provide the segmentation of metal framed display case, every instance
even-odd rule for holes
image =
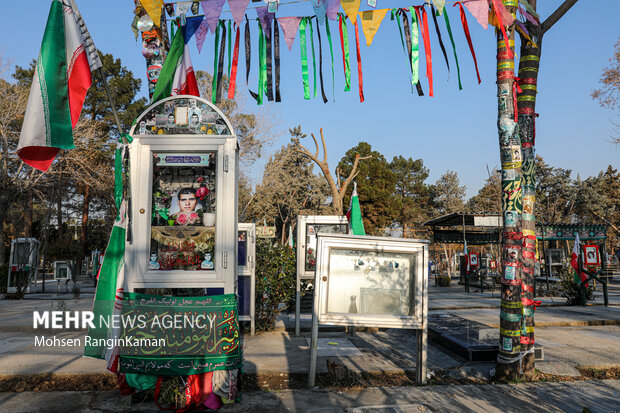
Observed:
[[[239,298],[239,321],[250,321],[251,331],[252,336],[255,332],[255,272],[256,248],[255,223],[238,223],[238,253],[237,264],[238,278],[237,287]]]
[[[12,240],[9,259],[9,275],[7,281],[7,293],[12,294],[17,292],[17,280],[21,273],[26,272],[30,272],[29,277],[33,277],[36,282],[38,270],[38,259],[39,241],[34,238],[18,238]],[[30,287],[28,284],[28,291]]]
[[[295,333],[298,337],[300,330],[301,296],[300,298],[301,283],[301,279],[314,280],[316,264],[316,255],[317,235],[320,233],[333,233],[344,234],[348,233],[348,219],[344,216],[309,216],[299,215],[297,221],[297,259],[296,302],[295,325]]]
[[[53,263],[54,269],[54,280],[59,281],[63,281],[70,280],[72,276],[72,272],[71,267],[72,261],[56,261]]]
[[[237,186],[238,146],[236,136],[230,122],[219,109],[206,100],[195,96],[175,96],[156,102],[138,117],[130,133],[134,138],[130,146],[130,181],[132,202],[131,221],[133,241],[126,246],[126,291],[133,291],[137,288],[208,288],[234,294],[237,277]]]
[[[425,368],[427,333],[428,246],[430,242],[426,240],[416,240],[393,238],[330,234],[320,234],[318,237],[315,282],[315,297],[313,311],[311,358],[316,363],[316,342],[319,324],[353,326],[414,329],[418,330],[418,382],[423,383],[426,377]],[[310,374],[313,379],[315,370],[311,366]]]

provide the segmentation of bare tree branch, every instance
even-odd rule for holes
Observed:
[[[541,27],[543,36],[560,18],[562,18],[578,0],[565,0],[563,4],[558,7],[547,19],[543,22]]]

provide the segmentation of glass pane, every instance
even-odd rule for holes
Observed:
[[[30,248],[30,243],[16,242],[14,245],[13,265],[25,265],[29,264]]]
[[[344,234],[348,233],[348,224],[307,224],[306,229],[306,247],[305,270],[308,271],[314,271],[316,267],[316,247],[317,239],[316,237],[318,233],[323,233]]]
[[[416,253],[406,253],[378,252],[359,250],[348,250],[330,249],[329,256],[327,313],[351,313],[385,315],[408,316],[413,315],[412,299],[414,291],[414,276],[416,265]]]
[[[216,176],[216,152],[205,152],[203,153],[152,153],[153,157],[152,219],[149,270],[184,270],[197,271],[214,269],[215,246]]]
[[[247,265],[247,231],[238,231],[238,266],[242,267]]]
[[[216,135],[230,135],[231,133],[222,117],[210,106],[198,99],[179,98],[164,102],[159,105],[154,107],[137,122],[138,126],[136,132],[140,135],[152,135],[193,134]]]
[[[239,303],[239,315],[250,315],[251,299],[251,277],[247,276],[240,276],[238,279]]]

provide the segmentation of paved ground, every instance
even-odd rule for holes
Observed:
[[[475,385],[408,387],[378,387],[346,392],[299,390],[290,390],[275,392],[255,392],[244,394],[242,402],[223,408],[223,412],[250,412],[254,413],[273,412],[327,413],[336,412],[365,413],[391,412],[395,413],[444,412],[568,412],[581,413],[585,407],[594,412],[617,412],[620,407],[620,381],[616,380],[596,381],[502,385]],[[3,412],[66,412],[71,405],[70,411],[107,412],[119,412],[124,411],[145,412],[158,411],[157,407],[152,403],[135,404],[130,407],[123,402],[116,391],[103,392],[0,393],[0,407]]]
[[[396,388],[371,388],[355,393],[315,392],[304,390],[246,394],[242,403],[228,411],[305,411],[328,412],[333,411],[370,412],[377,411],[364,406],[400,404],[403,411],[524,411],[522,403],[533,392],[537,396],[529,407],[544,411],[581,411],[582,406],[596,411],[611,411],[618,407],[618,381],[534,384],[519,386],[440,386]],[[536,314],[536,339],[545,348],[545,362],[537,362],[537,368],[543,372],[559,374],[578,374],[574,367],[620,367],[620,282],[610,287],[610,307],[602,307],[602,300],[586,307],[566,307],[561,297],[546,298]],[[92,306],[92,294],[84,294],[80,300],[73,300],[71,294],[46,293],[29,295],[22,301],[0,300],[0,375],[51,373],[79,374],[105,372],[104,361],[82,358],[82,345],[35,347],[35,337],[43,334],[32,327],[32,310],[89,310]],[[415,334],[400,329],[374,332],[358,332],[355,337],[337,332],[322,332],[317,366],[319,373],[326,371],[325,359],[329,357],[355,371],[374,372],[412,372],[415,368]],[[284,314],[279,321],[279,331],[243,337],[245,370],[249,374],[306,374],[309,367],[308,331],[297,337],[292,332],[295,317]],[[464,293],[462,285],[449,288],[429,287],[429,307],[433,314],[449,313],[487,325],[490,330],[497,330],[499,306],[498,292]],[[70,402],[85,409],[120,411],[124,410],[115,393],[79,393],[63,392],[63,396],[52,393],[0,393],[0,411],[19,411],[27,400],[27,411],[59,411]],[[428,369],[432,372],[444,371],[455,377],[487,377],[494,363],[469,363],[439,346],[430,344],[428,358]],[[85,331],[72,331],[56,334],[57,338],[83,339]],[[308,330],[310,320],[304,315],[301,328]]]

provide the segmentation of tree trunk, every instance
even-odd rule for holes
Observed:
[[[76,259],[76,266],[74,274],[74,278],[81,274],[82,266],[82,262],[84,258],[88,255],[87,247],[88,247],[87,241],[88,229],[89,205],[90,199],[90,186],[86,185],[84,189],[83,197],[82,212],[81,229],[80,238],[81,252],[80,256]]]
[[[527,352],[522,361],[522,370],[528,379],[533,378],[535,367],[535,356],[533,352],[534,342],[534,298],[536,241],[535,226],[535,202],[536,186],[535,163],[535,110],[537,77],[540,63],[542,36],[541,28],[527,21],[526,26],[531,37],[535,44],[522,37],[520,50],[519,73],[521,87],[517,97],[518,107],[518,123],[523,159],[522,171],[523,179],[523,203],[522,226],[523,237],[522,256],[522,300],[525,331],[522,331],[520,339],[522,352]]]
[[[59,239],[62,239],[64,234],[63,226],[62,203],[62,192],[60,182],[60,177],[58,183],[57,196],[57,200],[56,204],[57,210],[57,215],[58,235]]]
[[[523,207],[522,182],[522,153],[518,127],[515,121],[514,93],[514,54],[509,52],[507,46],[514,52],[514,25],[509,29],[509,45],[507,45],[501,32],[496,29],[497,43],[497,77],[498,99],[498,125],[502,179],[502,200],[503,226],[502,249],[504,258],[502,268],[502,295],[500,317],[500,334],[498,362],[496,368],[496,378],[503,380],[510,380],[520,376],[521,334],[522,326],[521,281],[521,249],[523,237],[521,219]],[[502,0],[509,11],[513,14],[516,9],[512,1]]]

